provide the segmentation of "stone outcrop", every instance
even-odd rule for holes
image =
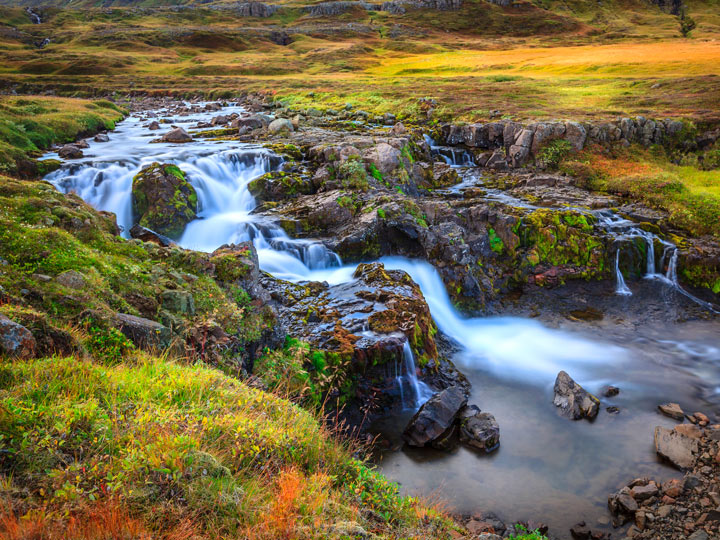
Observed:
[[[214,4],[210,6],[210,9],[232,11],[239,16],[246,17],[267,18],[273,15],[280,9],[278,6],[261,2],[235,2],[237,3],[221,4]]]
[[[345,13],[354,9],[362,9],[368,11],[376,11],[380,9],[380,5],[359,1],[344,1],[325,2],[321,2],[304,8],[307,13],[314,17],[329,16],[336,16]]]
[[[382,3],[381,10],[386,11],[392,14],[403,14],[409,9],[432,9],[440,11],[447,11],[460,9],[462,5],[462,0],[391,0]]]
[[[133,210],[139,225],[168,237],[176,239],[180,237],[186,225],[196,217],[197,207],[197,196],[195,190],[185,177],[184,173],[176,166],[153,163],[139,172],[133,180],[132,188]]]
[[[574,151],[581,151],[587,144],[616,145],[629,146],[632,142],[648,147],[654,144],[662,144],[670,140],[682,131],[683,123],[673,119],[658,120],[636,117],[598,124],[571,122],[549,122],[533,123],[525,125],[509,121],[501,121],[478,124],[457,125],[447,124],[441,127],[441,138],[444,143],[450,145],[462,145],[472,149],[492,151],[504,150],[504,160],[511,168],[517,168],[541,159],[543,148],[554,141],[560,140],[567,141]],[[493,168],[501,168],[498,163],[500,155],[496,155],[493,161]]]
[[[554,405],[559,408],[560,413],[565,417],[574,420],[578,420],[583,418],[592,419],[597,416],[599,409],[599,400],[593,395],[587,392],[570,377],[565,371],[561,371],[557,376],[554,387]]]

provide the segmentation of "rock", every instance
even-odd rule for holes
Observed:
[[[593,395],[586,391],[579,385],[565,372],[561,371],[557,376],[554,387],[554,405],[560,409],[561,414],[567,418],[574,420],[578,420],[582,418],[592,419],[597,416],[599,409],[599,400]]]
[[[102,143],[109,142],[110,140],[108,135],[104,133],[100,133],[95,136],[93,140],[96,142]]]
[[[487,533],[491,534],[494,533],[494,529],[492,525],[486,522],[473,519],[467,523],[465,527],[471,534],[478,535],[483,533]]]
[[[643,501],[655,496],[658,495],[659,491],[657,486],[653,481],[644,486],[636,486],[631,489],[631,496],[637,501]]]
[[[709,539],[709,535],[704,530],[700,529],[691,534],[688,538],[688,540],[707,540]]]
[[[603,396],[606,397],[612,397],[616,396],[620,393],[620,389],[614,386],[609,386],[604,389]]]
[[[164,309],[170,312],[189,316],[193,316],[195,312],[195,307],[193,295],[187,291],[177,290],[165,290],[161,295],[161,304]]]
[[[335,538],[349,538],[361,540],[371,537],[358,523],[351,521],[342,521],[332,524],[331,531]]]
[[[74,270],[69,270],[60,274],[56,277],[56,281],[60,284],[66,287],[74,289],[80,289],[84,288],[86,283],[85,278],[81,273]]]
[[[177,127],[162,136],[161,141],[169,143],[187,143],[193,140],[191,136],[181,127]]]
[[[710,421],[708,417],[704,414],[700,412],[696,412],[693,416],[697,419],[698,424],[702,427],[709,425]]]
[[[494,416],[488,413],[477,412],[473,415],[462,419],[460,425],[460,440],[469,446],[489,452],[493,451],[499,446],[500,428]]]
[[[654,439],[656,451],[659,455],[680,469],[686,469],[691,467],[694,462],[694,455],[698,450],[698,445],[697,441],[675,431],[659,426],[655,428],[655,437]]]
[[[679,421],[684,421],[684,413],[679,404],[675,403],[669,403],[667,404],[659,405],[658,408],[664,415],[675,419]]]
[[[223,245],[212,253],[210,261],[214,266],[216,279],[227,286],[236,285],[249,293],[252,298],[258,298],[266,302],[270,299],[268,294],[260,284],[260,273],[258,255],[253,242],[244,242],[236,244]]]
[[[386,143],[379,143],[364,153],[363,157],[375,166],[382,175],[389,175],[397,169],[401,161],[401,151]]]
[[[176,244],[171,239],[165,236],[146,228],[136,224],[129,231],[131,238],[142,240],[144,242],[151,242],[164,247],[168,247]]]
[[[74,145],[65,145],[58,150],[58,156],[62,159],[78,159],[83,157],[83,152],[78,146]]]
[[[25,359],[34,357],[37,349],[37,343],[31,332],[26,328],[20,324],[13,321],[0,313],[0,353],[9,357]]]
[[[132,187],[133,209],[139,225],[172,238],[179,238],[184,230],[186,225],[196,217],[197,205],[197,196],[195,190],[185,177],[184,173],[176,166],[153,163],[142,170],[134,177]]]
[[[629,488],[625,487],[616,493],[610,496],[608,500],[608,506],[610,511],[613,516],[613,521],[616,526],[622,525],[634,519],[635,513],[638,509],[638,503],[631,497]]]
[[[237,127],[240,131],[244,128],[248,130],[263,129],[269,126],[271,118],[265,115],[259,114],[254,114],[246,117],[240,117],[233,121],[233,127]]]
[[[291,120],[281,118],[273,120],[268,126],[268,132],[274,135],[283,134],[287,134],[293,132],[294,130]]]
[[[691,424],[680,424],[674,428],[674,431],[682,435],[684,435],[693,439],[699,439],[702,437],[703,431],[699,426]]]
[[[252,2],[232,3],[225,5],[214,5],[210,8],[217,9],[231,9],[236,12],[239,17],[247,17],[266,18],[272,16],[279,8],[278,6],[256,1],[250,1]]]
[[[158,130],[162,127],[160,125],[157,121],[153,121],[146,127],[150,130]]]
[[[407,134],[407,130],[403,123],[399,122],[400,123],[397,123],[391,128],[390,133],[391,135],[396,137],[401,136]]]
[[[170,345],[172,337],[172,332],[166,327],[161,324],[151,320],[127,314],[117,313],[115,316],[115,324],[122,333],[138,347],[144,349],[165,349]]]
[[[89,148],[89,144],[86,140],[82,139],[72,143],[72,146],[74,146],[80,149],[85,149]]]
[[[587,133],[584,127],[580,124],[576,122],[565,122],[565,138],[572,146],[575,151],[581,151],[585,144],[587,137]]]
[[[426,402],[412,418],[404,430],[403,438],[407,444],[411,446],[422,447],[440,437],[452,426],[460,409],[466,405],[467,398],[463,389],[458,386],[453,386],[436,394]]]

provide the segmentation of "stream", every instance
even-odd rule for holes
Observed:
[[[600,321],[577,321],[547,309],[536,319],[518,316],[466,318],[455,309],[436,270],[425,261],[393,257],[380,259],[388,268],[406,270],[422,290],[438,328],[461,346],[453,360],[473,385],[470,402],[495,415],[502,429],[500,450],[485,456],[461,447],[449,454],[429,449],[404,449],[384,452],[378,459],[379,468],[408,494],[439,495],[456,512],[492,511],[505,520],[534,519],[548,524],[554,537],[567,538],[569,528],[581,519],[597,529],[608,528],[607,495],[637,476],[665,479],[680,474],[657,461],[651,440],[655,425],[672,427],[675,423],[657,413],[657,404],[675,400],[687,411],[720,412],[720,340],[717,323],[692,317],[678,324],[678,311],[713,308],[679,288],[673,268],[674,247],[609,213],[594,212],[604,228],[619,239],[642,236],[653,249],[645,278],[626,283],[617,263],[616,283],[586,283],[559,295],[558,304],[602,306],[606,316]],[[261,268],[279,278],[295,281],[326,281],[333,285],[350,281],[356,265],[343,265],[339,257],[319,242],[291,238],[267,217],[253,213],[256,203],[246,186],[253,179],[282,165],[282,159],[258,145],[201,139],[185,144],[149,143],[161,133],[146,130],[147,120],[135,114],[119,124],[107,143],[90,142],[84,156],[45,177],[62,192],[74,192],[98,209],[113,212],[124,231],[132,226],[131,179],[143,167],[155,161],[180,165],[198,193],[199,218],[188,225],[178,244],[189,249],[211,251],[224,244],[252,240],[257,249]],[[619,396],[602,400],[601,412],[595,422],[573,422],[559,417],[552,404],[552,386],[559,370],[565,370],[589,391],[601,396],[604,385],[620,386]],[[396,373],[405,410],[374,427],[396,444],[406,421],[433,391],[416,378],[412,353],[408,347]],[[189,130],[198,122],[242,109],[232,106],[216,111],[171,119],[171,123]],[[452,154],[453,165],[472,166],[465,156]],[[481,181],[479,174],[469,174],[460,188]],[[488,195],[506,203],[510,196],[496,190]],[[620,408],[617,414],[606,413],[608,405]],[[158,117],[168,117],[168,111],[158,110]],[[655,256],[654,246],[664,246]]]

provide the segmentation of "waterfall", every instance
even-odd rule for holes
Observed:
[[[431,151],[431,155],[441,157],[445,162],[447,164],[454,167],[472,167],[476,166],[474,158],[471,153],[466,150],[453,147],[445,147],[437,145],[436,141],[426,134],[423,135],[423,136]]]
[[[631,296],[632,294],[631,290],[627,286],[624,279],[623,275],[619,267],[620,250],[618,247],[616,254],[615,268],[616,274],[616,294],[621,295],[627,296]]]
[[[405,341],[403,349],[403,356],[400,362],[400,369],[398,369],[396,359],[395,378],[396,382],[399,388],[402,406],[404,410],[416,409],[428,400],[434,393],[432,389],[426,384],[418,379],[415,364],[414,355],[408,341]],[[405,386],[409,391],[409,397],[405,391]]]

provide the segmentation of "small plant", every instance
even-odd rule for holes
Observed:
[[[516,524],[515,527],[517,534],[512,534],[507,538],[510,540],[547,540],[546,536],[542,535],[537,529],[533,531],[529,531],[524,525],[520,524]]]
[[[127,339],[124,334],[115,328],[110,327],[104,328],[100,325],[92,325],[88,330],[89,337],[86,343],[89,352],[97,359],[106,364],[114,364],[120,362],[124,356],[135,348],[132,342]]]
[[[549,167],[553,169],[557,168],[560,164],[570,153],[572,149],[572,146],[570,142],[564,139],[559,139],[549,143],[540,151],[539,158]]]
[[[365,192],[369,189],[369,184],[367,178],[367,172],[364,163],[358,158],[351,156],[348,160],[341,164],[338,170],[338,174],[342,180],[342,184],[345,189],[354,190],[359,190]]]

